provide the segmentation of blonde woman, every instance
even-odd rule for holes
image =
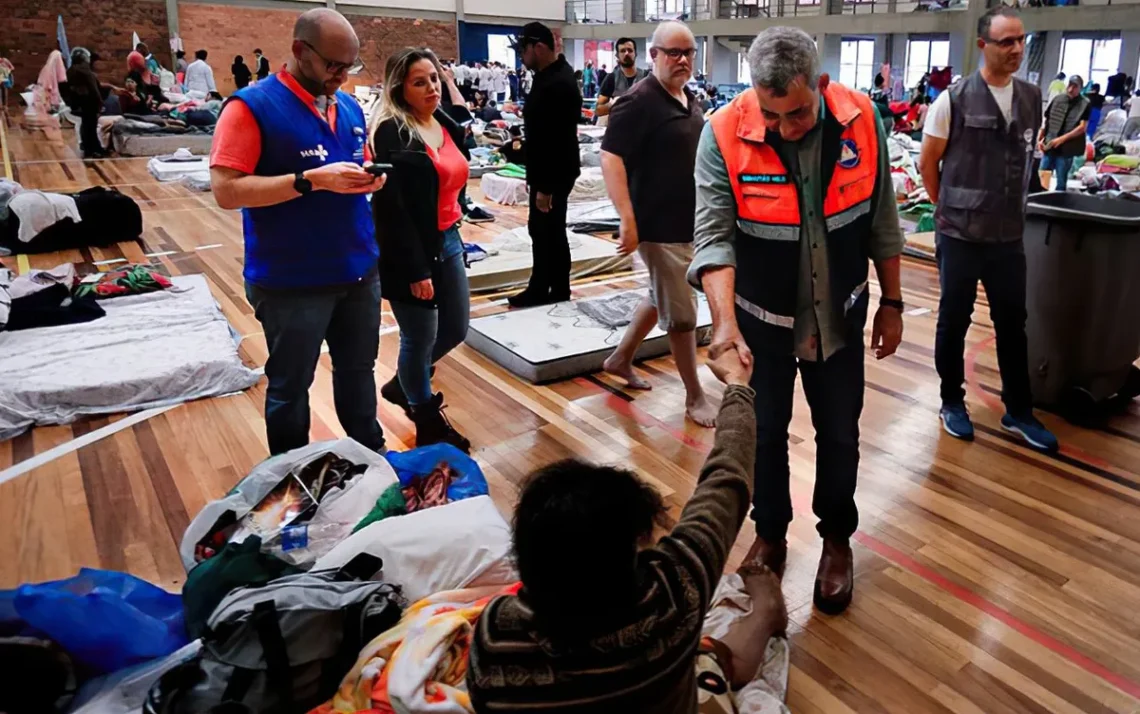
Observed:
[[[374,161],[392,166],[385,189],[373,196],[373,214],[380,251],[380,272],[383,297],[389,300],[401,332],[397,376],[380,390],[383,398],[403,408],[416,425],[416,446],[446,442],[468,452],[471,443],[454,429],[443,413],[443,393],[433,393],[431,382],[433,365],[463,341],[468,329],[470,302],[463,247],[458,227],[463,215],[459,199],[469,177],[468,152],[464,145],[464,131],[441,107],[444,84],[456,109],[463,101],[451,75],[445,72],[431,50],[407,48],[388,60],[382,100],[371,131]]]

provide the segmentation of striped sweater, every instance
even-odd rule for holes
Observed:
[[[715,444],[701,472],[697,487],[672,531],[638,557],[639,598],[626,617],[602,633],[576,643],[555,642],[536,630],[534,614],[523,597],[503,596],[490,603],[477,624],[471,648],[467,685],[477,712],[556,712],[692,714],[696,709],[694,658],[708,604],[750,505],[756,436],[752,389],[732,385],[726,389],[717,422]],[[582,588],[604,589],[605,584],[582,582]]]

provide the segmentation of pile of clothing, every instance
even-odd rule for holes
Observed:
[[[0,592],[0,681],[14,673],[36,687],[0,686],[0,712],[124,714],[147,710],[177,714],[213,711],[224,702],[239,703],[246,712],[471,711],[464,684],[471,629],[491,596],[517,591],[517,575],[510,560],[510,531],[487,494],[487,482],[473,460],[447,444],[382,456],[346,439],[309,445],[260,463],[222,499],[206,505],[186,530],[180,550],[188,575],[180,597],[124,573],[85,569],[77,577]],[[403,506],[354,530],[372,506],[398,492]],[[293,547],[300,529],[308,531],[309,543]]]
[[[93,187],[74,194],[62,194],[26,189],[16,182],[0,178],[0,255],[19,253],[39,253],[88,247],[105,247],[121,241],[136,241],[142,233],[142,213],[137,203],[131,198],[115,190],[104,187]]]
[[[172,288],[171,280],[148,266],[134,265],[120,270],[94,273],[80,279],[73,264],[62,264],[49,270],[33,270],[18,276],[6,269],[0,268],[0,330],[12,331],[89,322],[105,316],[107,312],[95,301],[125,295],[140,294]]]

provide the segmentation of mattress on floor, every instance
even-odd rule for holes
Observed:
[[[213,135],[206,133],[169,133],[165,132],[135,133],[121,131],[117,125],[112,131],[114,150],[122,156],[158,156],[172,154],[180,148],[186,148],[196,155],[208,155],[211,150]]]
[[[0,439],[8,439],[35,425],[68,423],[81,416],[140,410],[248,389],[258,381],[260,375],[244,365],[238,355],[236,335],[218,307],[202,274],[173,277],[174,289],[142,295],[120,297],[99,301],[107,316],[88,323],[0,333]]]
[[[567,214],[567,227],[571,230],[585,232],[617,231],[620,226],[620,218],[614,205],[608,198],[600,200],[573,202],[568,205]]]
[[[501,235],[490,243],[479,244],[483,249],[496,253],[485,259],[471,264],[468,273],[470,288],[473,293],[505,290],[525,285],[529,279],[533,264],[530,235],[524,225]],[[630,257],[617,255],[614,243],[590,235],[570,233],[571,259],[571,281],[593,275],[629,270],[634,265]]]
[[[479,352],[514,374],[533,383],[544,383],[599,371],[604,360],[618,344],[626,327],[610,328],[584,314],[577,306],[581,299],[559,304],[512,311],[471,320],[466,343]],[[667,353],[669,349],[667,334],[655,327],[637,352],[637,359],[650,359]],[[702,293],[698,298],[698,342],[706,343],[711,333],[711,315],[705,298]],[[634,292],[644,296],[645,289]]]

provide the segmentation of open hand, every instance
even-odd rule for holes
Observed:
[[[434,296],[434,287],[431,279],[427,279],[410,284],[411,290],[413,297],[420,300],[432,300]]]
[[[617,251],[619,255],[626,256],[631,254],[637,250],[639,243],[639,236],[636,221],[632,220],[622,220],[620,228],[620,243]]]
[[[880,306],[876,313],[874,318],[871,342],[871,346],[875,353],[877,359],[882,359],[895,353],[902,340],[903,324],[901,311],[895,308],[886,306]]]
[[[336,162],[305,172],[305,178],[312,183],[314,190],[323,190],[343,194],[363,194],[372,193],[381,189],[386,181],[386,176],[375,177],[357,164],[350,162]]]

